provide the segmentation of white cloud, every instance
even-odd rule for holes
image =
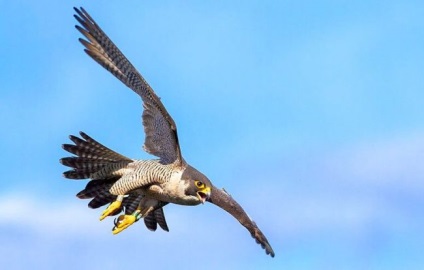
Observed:
[[[145,227],[142,221],[135,224],[117,236],[112,235],[111,230],[113,218],[109,218],[101,222],[97,219],[101,210],[96,211],[86,208],[86,202],[77,200],[71,201],[54,201],[50,199],[43,200],[24,194],[10,194],[0,198],[0,204],[4,210],[0,214],[0,230],[10,232],[1,236],[2,245],[0,263],[12,265],[12,269],[24,269],[34,266],[45,269],[53,269],[61,265],[61,269],[74,269],[78,263],[80,269],[99,268],[130,267],[142,262],[144,266],[152,265],[158,265],[162,268],[172,268],[175,264],[184,265],[184,269],[198,269],[200,262],[195,258],[207,252],[222,259],[218,261],[205,262],[204,269],[216,269],[226,265],[237,267],[246,256],[253,255],[259,260],[266,261],[270,259],[239,224],[225,213],[218,214],[215,218],[210,218],[211,210],[209,206],[188,207],[174,206],[167,206],[165,210],[170,232],[165,232],[159,229],[155,232],[149,232]],[[185,265],[187,257],[193,257],[193,262]],[[19,260],[23,253],[26,259]],[[220,222],[222,215],[227,217]],[[62,262],[70,262],[64,266]],[[168,260],[162,260],[166,256]]]
[[[418,133],[391,138],[387,138],[382,140],[370,141],[357,145],[355,145],[328,155],[324,159],[323,169],[344,181],[353,181],[357,183],[390,187],[401,187],[413,191],[417,189],[424,190],[424,166],[421,165],[424,158],[424,134]]]
[[[421,213],[424,202],[422,195],[424,187],[424,167],[421,162],[424,158],[424,134],[418,133],[400,135],[393,137],[378,138],[337,148],[324,147],[319,150],[313,149],[305,153],[302,147],[300,155],[294,150],[292,156],[287,156],[278,160],[268,160],[248,166],[241,167],[237,178],[239,182],[252,183],[261,181],[262,185],[252,184],[242,187],[246,190],[241,194],[233,194],[242,201],[251,203],[245,207],[252,209],[252,205],[259,209],[252,218],[266,221],[274,234],[282,238],[301,238],[311,234],[326,234],[329,230],[335,234],[364,236],[370,234],[377,226],[380,232],[394,235],[418,231],[424,224],[424,218]]]
[[[77,203],[63,203],[54,202],[49,199],[44,200],[34,199],[32,195],[24,194],[9,194],[0,198],[0,204],[3,210],[0,213],[0,225],[5,226],[12,226],[25,227],[26,231],[34,232],[36,234],[45,234],[51,237],[56,237],[59,235],[66,235],[64,232],[71,234],[77,233],[90,234],[98,234],[98,230],[94,226],[90,225],[94,223],[93,213],[88,212],[81,209],[81,205]]]

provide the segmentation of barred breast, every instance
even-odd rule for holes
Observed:
[[[161,164],[158,160],[137,160],[127,165],[127,167],[122,169],[124,173],[120,179],[110,188],[110,193],[115,195],[126,194],[135,189],[144,187],[153,184],[161,184],[170,180],[171,176],[173,172],[173,165],[165,165]]]

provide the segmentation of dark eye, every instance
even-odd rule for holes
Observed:
[[[204,185],[202,182],[198,181],[195,182],[195,183],[198,188],[202,188]]]

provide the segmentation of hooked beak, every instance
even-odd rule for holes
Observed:
[[[197,195],[202,204],[204,204],[206,200],[208,200],[210,196],[211,192],[211,188],[210,187],[206,187],[201,190],[197,192]]]

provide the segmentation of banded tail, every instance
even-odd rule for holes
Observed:
[[[92,178],[98,172],[108,166],[119,164],[124,167],[133,160],[126,157],[115,152],[96,141],[83,132],[79,132],[82,139],[72,135],[68,138],[75,144],[63,144],[63,149],[77,156],[74,157],[68,157],[60,159],[60,162],[64,165],[74,169],[64,172],[64,177],[71,179],[83,179]],[[115,177],[114,175],[109,178]]]

